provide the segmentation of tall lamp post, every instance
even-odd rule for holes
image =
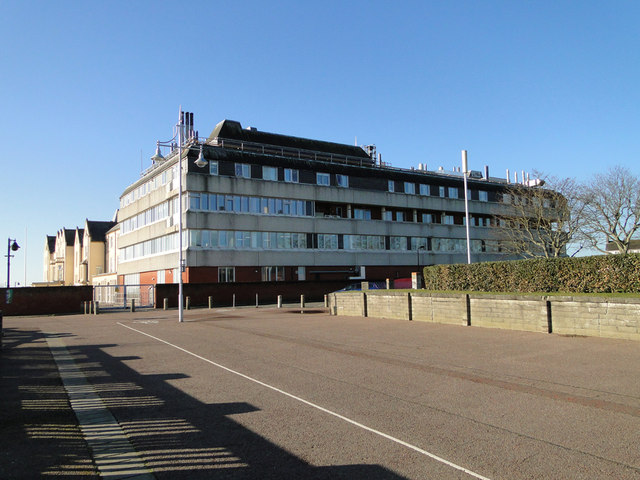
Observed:
[[[471,264],[470,237],[470,223],[468,203],[468,194],[467,179],[469,171],[468,172],[467,155],[467,151],[463,149],[462,154],[462,166],[464,182],[465,215],[466,234],[467,254],[467,263]]]
[[[421,250],[424,251],[425,249],[425,245],[421,245],[417,247],[417,286],[419,289],[421,284],[420,277],[420,256]]]
[[[182,167],[182,159],[184,146],[185,132],[185,115],[180,106],[178,122],[174,128],[174,135],[170,140],[163,142],[158,141],[155,155],[151,157],[152,162],[157,163],[165,160],[160,151],[160,146],[169,147],[175,147],[177,139],[178,161],[178,208],[179,212],[178,217],[179,230],[178,235],[178,269],[179,285],[178,298],[179,322],[184,322],[183,289],[183,278],[182,274],[185,268],[183,254],[183,193],[182,178],[183,174]],[[202,167],[206,166],[208,162],[204,158],[202,148],[202,143],[199,147],[200,152],[198,158],[195,162],[197,166]],[[187,145],[186,148],[188,151],[191,147]]]
[[[11,288],[10,287],[10,261],[13,256],[15,256],[10,253],[16,251],[20,248],[15,239],[8,238],[7,261],[7,289]]]

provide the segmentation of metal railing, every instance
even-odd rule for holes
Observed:
[[[136,308],[153,308],[155,305],[155,285],[151,284],[140,284],[138,285],[95,285],[93,291],[93,300],[99,302],[100,309],[125,309],[131,307],[131,301],[134,300]]]

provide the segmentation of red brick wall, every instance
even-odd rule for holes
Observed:
[[[13,298],[10,304],[6,303],[6,289],[0,289],[0,308],[5,316],[12,315],[41,315],[75,313],[81,313],[83,302],[92,300],[93,296],[93,287],[89,286],[62,286],[60,287],[26,287],[13,289]]]

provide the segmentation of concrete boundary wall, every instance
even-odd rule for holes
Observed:
[[[568,296],[512,295],[438,293],[415,291],[366,290],[361,292],[336,292],[328,295],[328,304],[331,315],[364,316],[505,329],[566,335],[592,336],[634,340],[640,340],[640,298],[622,298],[587,296],[572,297]]]

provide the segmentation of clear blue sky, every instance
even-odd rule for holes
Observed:
[[[345,143],[376,144],[383,160],[401,168],[426,163],[429,169],[460,165],[460,150],[468,149],[470,168],[479,170],[489,164],[491,175],[505,177],[505,169],[533,171],[582,179],[618,163],[639,174],[640,128],[640,1],[454,1],[325,1],[321,2],[195,1],[53,1],[5,0],[0,3],[0,117],[2,190],[0,286],[6,282],[6,238],[16,238],[26,249],[26,282],[41,281],[45,236],[65,227],[83,226],[85,219],[110,220],[118,206],[119,196],[139,175],[150,163],[156,140],[171,137],[179,106],[194,113],[200,136],[206,136],[225,117],[265,131]],[[12,281],[25,282],[25,248],[12,261]]]

